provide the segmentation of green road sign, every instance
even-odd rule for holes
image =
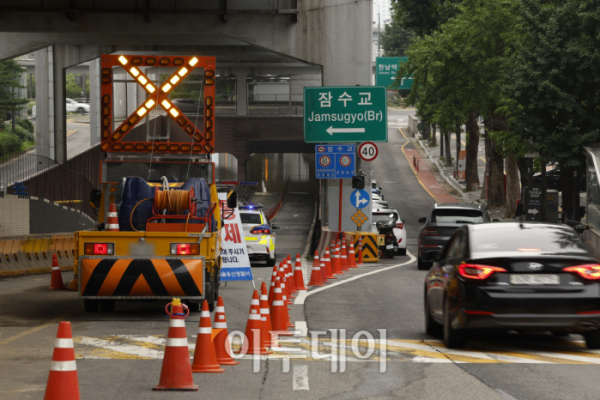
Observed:
[[[365,86],[351,86],[347,87],[304,87],[304,137],[306,143],[347,143],[368,141],[379,142],[387,142],[387,106],[386,91],[385,87]]]
[[[387,88],[395,81],[398,70],[401,64],[406,63],[409,57],[376,57],[376,86],[383,86]],[[412,77],[401,78],[401,84],[398,89],[410,89],[413,81]]]

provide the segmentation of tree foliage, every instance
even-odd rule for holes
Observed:
[[[402,57],[406,56],[406,51],[415,35],[412,31],[403,27],[397,19],[393,19],[390,24],[386,25],[384,30],[380,36],[380,42],[383,49],[383,55],[386,57]]]
[[[0,62],[0,116],[4,117],[7,112],[21,109],[29,100],[18,98],[17,93],[17,89],[21,88],[20,80],[21,76],[25,69],[19,66],[17,62],[13,60],[7,60]]]

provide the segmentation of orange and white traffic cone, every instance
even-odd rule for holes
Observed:
[[[340,275],[345,273],[342,270],[340,258],[340,252],[339,241],[335,246],[335,252],[333,256],[333,265],[332,263],[333,269],[333,273],[336,275]]]
[[[356,261],[354,247],[353,240],[351,240],[350,243],[348,258],[348,263],[349,268],[358,268],[357,264],[356,266]]]
[[[63,321],[59,323],[50,370],[45,393],[44,400],[57,400],[68,399],[79,400],[80,396],[74,349],[70,322]]]
[[[295,283],[297,290],[307,290],[304,283],[302,268],[300,255],[298,254],[297,253],[294,269],[294,277]]]
[[[180,299],[176,298],[172,300],[171,306],[170,321],[159,384],[152,389],[156,391],[197,391],[199,386],[195,385],[194,386],[190,361],[188,344],[182,305]]]
[[[225,371],[219,366],[216,354],[215,345],[212,340],[212,330],[211,319],[207,301],[203,300],[202,309],[199,324],[198,334],[195,348],[193,362],[191,367],[192,373],[221,373]]]
[[[319,261],[320,267],[321,278],[321,282],[324,284],[328,282],[326,268],[325,264],[324,259],[322,256]]]
[[[234,360],[231,355],[231,348],[228,336],[228,331],[225,313],[223,299],[219,295],[215,311],[214,324],[213,322],[214,329],[217,333],[213,340],[216,356],[217,363],[220,365],[236,365],[240,362]]]
[[[287,308],[287,305],[293,303],[289,300],[288,295],[288,290],[286,286],[285,269],[286,262],[284,260],[281,265],[281,268],[279,272],[280,284],[281,287],[283,291],[283,299]]]
[[[323,286],[322,278],[320,268],[320,263],[319,256],[317,251],[315,251],[312,268],[311,274],[311,278],[309,284],[309,286]]]
[[[269,293],[268,300],[270,307],[272,304],[273,299],[275,284],[279,270],[277,265],[274,265],[271,279]]]
[[[358,260],[357,265],[359,266],[363,265],[363,238],[361,235],[359,238]]]
[[[337,279],[333,273],[333,269],[332,268],[329,247],[326,247],[325,252],[325,256],[324,260],[325,264],[326,272],[327,279]]]
[[[247,322],[244,341],[246,344],[242,343],[242,348],[248,347],[246,354],[252,354],[265,355],[273,353],[268,351],[263,343],[261,336],[261,327],[262,323],[261,318],[259,297],[258,293],[255,289],[253,295],[251,302],[251,305]]]
[[[296,295],[298,291],[295,286],[295,283],[293,277],[293,268],[290,255],[288,255],[287,260],[287,274],[286,278],[288,283],[289,283],[291,292],[291,296],[295,296]]]
[[[346,247],[345,242],[346,242],[344,238],[341,242],[341,261],[342,271],[349,271],[349,270]]]
[[[117,233],[120,229],[118,221],[118,216],[115,203],[111,203],[109,206],[109,210],[107,214],[107,219],[105,227],[105,231],[117,231]]]
[[[51,290],[62,290],[66,289],[63,281],[61,273],[56,254],[52,255],[51,279],[51,284],[49,288]]]
[[[275,286],[273,303],[270,311],[272,326],[272,335],[283,336],[293,336],[293,333],[288,330],[288,324],[289,316],[286,305],[283,299],[283,290],[281,287],[281,279],[278,278]]]
[[[269,308],[267,291],[265,282],[263,282],[261,286],[260,304],[261,326],[261,337],[263,345],[267,348],[274,346],[274,341],[271,334],[272,328],[272,324],[270,314],[270,308]]]

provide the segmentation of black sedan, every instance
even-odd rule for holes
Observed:
[[[515,330],[519,332],[548,331],[558,335],[577,333],[584,335],[587,347],[591,349],[600,349],[600,265],[585,249],[580,236],[571,228],[565,225],[533,223],[491,223],[465,226],[458,229],[433,265],[425,279],[424,307],[427,334],[442,333],[446,347],[460,347],[464,344],[468,330]]]

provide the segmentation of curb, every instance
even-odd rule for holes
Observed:
[[[445,181],[458,191],[463,199],[468,202],[473,201],[469,197],[465,195],[463,191],[465,189],[452,177],[450,177],[445,174],[443,168],[439,163],[439,161],[432,157],[427,148],[427,147],[422,144],[420,140],[417,140],[417,142],[421,148],[425,151],[430,161],[434,162],[434,163],[438,169],[438,171]]]

